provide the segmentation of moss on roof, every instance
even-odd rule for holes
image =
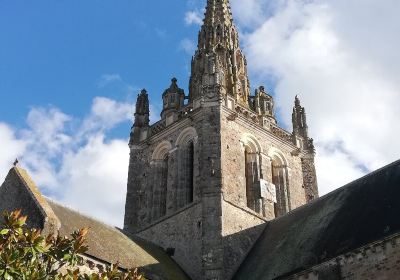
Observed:
[[[39,227],[43,230],[44,234],[51,233],[57,233],[58,229],[61,235],[69,236],[74,231],[86,227],[90,228],[87,241],[89,248],[87,255],[106,263],[119,263],[122,268],[140,268],[145,274],[148,279],[188,280],[189,278],[173,259],[166,254],[163,249],[134,236],[130,238],[118,229],[107,225],[92,218],[83,215],[73,210],[58,204],[44,197],[29,175],[24,169],[17,167],[13,167],[9,172],[5,182],[1,185],[0,210],[13,210],[21,208],[26,215],[38,215],[43,222],[31,226]],[[14,190],[21,190],[24,192],[19,192]]]
[[[400,196],[400,160],[386,167],[349,184],[344,187],[316,200],[312,203],[299,208],[284,216],[269,223],[261,236],[254,246],[233,279],[260,280],[267,280],[274,279],[310,268],[315,265],[373,242],[400,232],[400,204],[397,200]]]
[[[60,234],[67,235],[80,228],[89,227],[88,242],[89,250],[86,254],[109,263],[114,263],[119,262],[122,268],[128,268],[137,267],[142,269],[148,278],[152,278],[152,275],[162,276],[165,279],[177,280],[181,279],[184,280],[189,279],[180,267],[160,248],[136,237],[129,238],[118,229],[107,225],[54,202],[50,200],[47,200],[49,204],[61,222]]]
[[[46,222],[47,221],[51,223],[58,229],[60,225],[60,222],[54,212],[45,199],[42,195],[38,188],[25,169],[23,169],[19,167],[15,167],[10,170],[14,171],[19,178],[20,178],[20,182],[24,184],[25,186],[30,192],[33,198],[46,218]]]

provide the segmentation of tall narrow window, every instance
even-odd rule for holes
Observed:
[[[246,189],[247,207],[253,210],[253,211],[260,212],[260,207],[259,200],[256,196],[255,189],[255,184],[258,180],[259,178],[259,174],[257,160],[257,153],[253,153],[248,151],[248,149],[246,149],[245,154],[245,171],[246,185]]]
[[[154,183],[152,209],[153,207],[152,220],[155,220],[166,215],[167,203],[167,196],[168,174],[168,154],[163,158],[165,159],[155,160],[153,170],[154,171],[153,176]]]
[[[194,143],[191,141],[188,145],[188,152],[187,150],[188,156],[188,160],[187,165],[188,163],[187,182],[187,203],[189,203],[193,202],[194,190]]]
[[[182,146],[180,153],[180,167],[178,172],[180,173],[179,177],[178,202],[178,207],[183,207],[188,204],[192,203],[194,200],[194,145],[193,141],[189,141],[189,142]]]
[[[277,197],[277,203],[274,204],[275,217],[281,216],[289,212],[288,190],[287,173],[287,169],[285,165],[278,159],[274,159],[272,163],[272,171],[273,183],[276,187]]]
[[[168,176],[168,155],[166,155],[163,161],[162,166],[161,176],[160,201],[160,217],[164,216],[166,215],[167,207],[167,196]]]

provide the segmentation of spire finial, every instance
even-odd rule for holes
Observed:
[[[18,167],[19,163],[19,162],[18,158],[16,158],[13,164],[14,167]]]
[[[296,95],[295,98],[295,104],[296,106],[300,106],[300,100],[299,95]]]
[[[240,48],[239,39],[239,33],[233,21],[229,0],[208,0],[206,10],[204,22],[199,33],[198,40],[198,47],[191,65],[192,69],[189,90],[189,103],[203,95],[204,93],[201,89],[205,86],[209,88],[213,86],[217,95],[225,95],[229,93],[236,98],[237,102],[245,107],[249,107],[250,86],[247,71],[247,62],[245,57]],[[208,75],[215,75],[217,79],[211,79]],[[212,81],[213,84],[205,84],[206,81]]]

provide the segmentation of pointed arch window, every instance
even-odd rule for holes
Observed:
[[[272,156],[272,181],[276,188],[277,196],[277,203],[274,203],[274,207],[275,217],[279,217],[285,214],[290,211],[289,192],[288,171],[284,161],[278,156]]]
[[[171,145],[168,141],[163,141],[155,150],[153,154],[151,163],[152,171],[151,177],[152,183],[151,185],[152,187],[150,194],[150,201],[149,214],[152,221],[159,219],[167,214],[167,198],[168,188],[169,166],[169,152],[171,149]]]
[[[257,205],[256,200],[254,186],[258,179],[258,173],[257,154],[252,152],[251,152],[249,148],[246,148],[245,153],[245,169],[246,187],[246,191],[247,207],[255,211],[257,210],[256,203]]]
[[[176,145],[178,149],[177,176],[178,179],[176,193],[176,204],[177,208],[181,208],[195,201],[195,178],[198,171],[196,163],[196,145],[197,133],[195,127],[187,127],[181,132],[176,141]]]
[[[245,151],[244,150],[245,172],[246,196],[247,207],[256,212],[264,215],[263,206],[263,201],[261,197],[257,188],[261,176],[260,165],[260,152],[259,146],[256,140],[252,138],[247,138],[249,139],[244,140],[244,145]]]
[[[178,207],[180,208],[186,206],[194,201],[194,144],[193,140],[191,140],[183,145],[180,150],[180,169],[179,167],[180,174],[178,194]]]
[[[166,215],[167,207],[167,196],[168,174],[168,154],[166,154],[163,159],[155,160],[153,168],[153,178],[154,182],[153,187],[154,185],[153,192],[153,212],[152,216],[153,220],[158,219]]]

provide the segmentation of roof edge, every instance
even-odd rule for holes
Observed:
[[[47,233],[52,234],[56,234],[61,227],[61,223],[51,207],[46,200],[38,188],[25,169],[18,167],[13,167],[10,172],[14,171],[20,181],[25,187],[28,191],[31,197],[43,215],[45,220],[44,228],[42,230]]]

